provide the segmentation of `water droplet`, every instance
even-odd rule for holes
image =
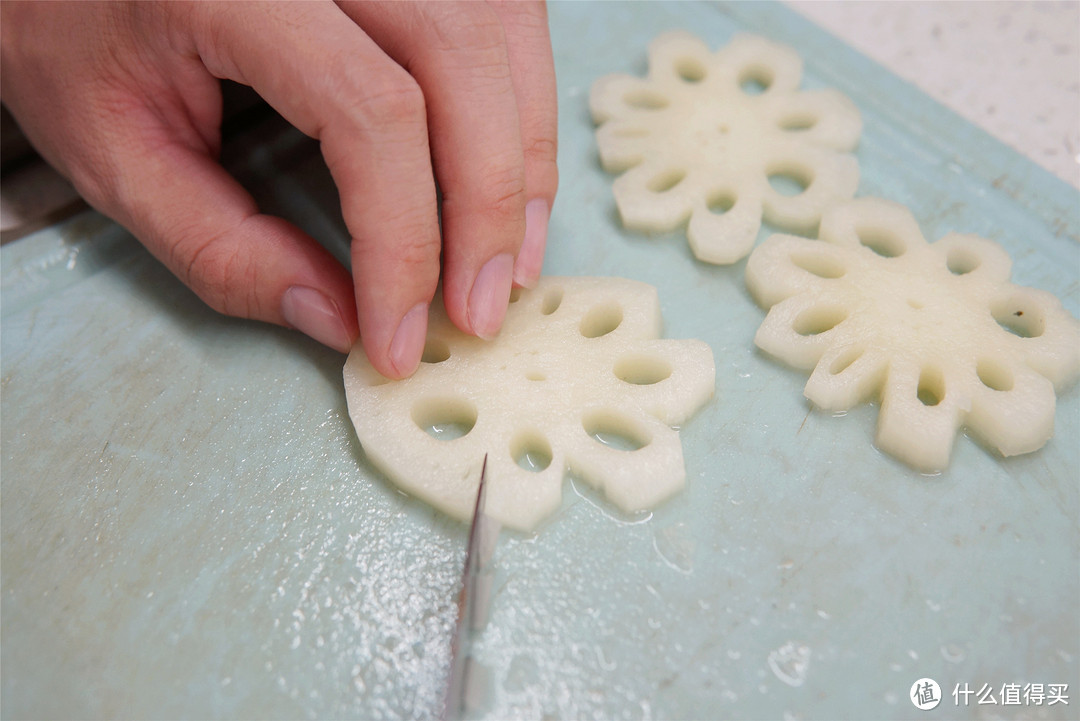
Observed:
[[[686,524],[681,521],[666,528],[657,530],[654,536],[654,548],[667,565],[680,572],[686,574],[691,573],[693,566],[693,560],[694,542],[688,532]]]
[[[930,599],[926,599],[925,603],[929,609],[933,612],[938,612],[942,609],[942,605]]]
[[[895,692],[887,692],[884,696],[885,702],[890,705],[894,705],[898,702],[898,698]]]
[[[597,646],[596,651],[597,660],[600,666],[603,670],[610,671],[615,670],[617,666],[617,662],[613,660],[608,660],[602,648],[598,647]]]
[[[742,653],[736,650],[728,650],[727,655],[730,659],[735,660],[740,660]]]
[[[943,658],[948,662],[953,663],[961,663],[965,658],[965,654],[962,648],[955,644],[950,643],[942,646],[940,650]]]
[[[536,660],[531,656],[524,654],[519,654],[512,659],[504,683],[504,688],[511,693],[524,690],[537,679],[538,666]]]
[[[811,653],[809,647],[790,641],[769,654],[767,660],[769,666],[778,679],[793,687],[801,686],[805,681]]]

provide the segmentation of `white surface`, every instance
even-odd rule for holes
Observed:
[[[791,7],[950,108],[1074,186],[1080,187],[1080,2],[810,2],[788,2]]]

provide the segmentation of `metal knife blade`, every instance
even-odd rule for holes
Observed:
[[[469,531],[460,593],[458,603],[458,618],[451,644],[451,662],[447,695],[443,715],[443,719],[458,719],[467,711],[470,689],[476,686],[476,668],[469,658],[469,649],[472,632],[481,629],[486,622],[487,603],[490,592],[490,574],[485,572],[485,568],[490,560],[501,525],[485,513],[487,455],[485,455],[481,471],[473,517]]]

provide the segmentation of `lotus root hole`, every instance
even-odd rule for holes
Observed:
[[[785,197],[792,197],[803,193],[813,183],[813,174],[810,169],[799,167],[788,167],[784,166],[769,171],[768,181],[773,190]]]
[[[647,184],[647,188],[652,192],[657,193],[663,193],[672,189],[680,183],[686,176],[686,171],[679,169],[670,169],[662,172],[653,177]]]
[[[857,229],[856,233],[860,243],[881,257],[888,258],[898,257],[904,254],[906,247],[903,241],[889,230],[875,227]]]
[[[917,399],[925,406],[931,407],[939,405],[945,397],[945,386],[943,374],[936,368],[927,366],[921,370],[917,389]]]
[[[948,252],[946,261],[949,271],[956,275],[963,275],[971,272],[978,268],[980,264],[980,259],[976,253],[967,248],[953,248]]]
[[[737,196],[732,190],[720,190],[709,194],[706,200],[706,206],[710,212],[717,215],[721,215],[730,211],[735,205],[737,201]]]
[[[626,94],[623,98],[627,105],[638,109],[647,110],[659,110],[667,107],[669,103],[668,99],[661,94],[654,91],[646,90],[638,90]]]
[[[680,78],[686,82],[691,83],[700,83],[706,76],[706,71],[705,67],[698,59],[691,57],[683,57],[677,61],[675,68]]]
[[[450,441],[467,435],[475,425],[477,420],[477,412],[475,406],[464,398],[456,397],[428,397],[417,402],[412,409],[412,418],[416,426],[437,440]]]
[[[580,325],[580,333],[587,338],[596,338],[604,336],[616,330],[623,320],[623,311],[618,305],[610,304],[603,304],[594,307],[586,314]]]
[[[449,345],[444,340],[436,338],[430,338],[426,341],[421,358],[422,363],[435,364],[440,363],[449,359],[450,355]]]
[[[811,252],[793,253],[790,260],[794,265],[817,277],[825,279],[834,279],[842,277],[846,271],[845,267],[837,260],[821,253]]]
[[[1002,329],[1021,338],[1035,338],[1042,335],[1045,325],[1045,321],[1041,313],[1034,309],[1020,307],[1014,304],[1007,304],[993,313],[994,318]]]
[[[807,309],[801,312],[795,319],[792,325],[793,330],[801,336],[815,336],[833,329],[847,318],[847,312],[842,308],[830,306],[822,306]]]
[[[798,113],[785,116],[779,120],[778,126],[782,130],[792,132],[799,132],[811,130],[817,124],[818,120],[816,116],[806,113]]]
[[[651,442],[651,438],[647,432],[624,416],[616,412],[607,410],[592,411],[583,417],[583,427],[586,433],[601,444],[610,448],[623,451],[633,451],[638,450],[646,446]]]
[[[551,288],[544,296],[540,312],[544,315],[551,315],[560,307],[563,297],[563,292],[561,288]]]
[[[864,353],[863,349],[859,348],[850,348],[837,357],[828,368],[831,375],[839,375],[845,371],[857,361]]]
[[[517,465],[527,471],[538,473],[549,467],[553,458],[550,444],[546,438],[536,430],[530,429],[516,434],[510,442],[510,454]]]
[[[1013,375],[1010,369],[996,361],[989,359],[982,359],[978,362],[976,370],[979,380],[987,387],[996,391],[1011,391],[1014,385],[1014,380]]]
[[[672,367],[666,359],[658,356],[646,354],[632,354],[621,357],[614,365],[614,374],[621,380],[628,383],[638,385],[653,385],[669,378],[672,372]]]
[[[763,65],[750,65],[743,70],[739,75],[738,83],[743,93],[747,95],[759,95],[767,92],[773,81],[773,73],[771,69]]]

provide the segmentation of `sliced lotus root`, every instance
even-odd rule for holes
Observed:
[[[763,218],[783,230],[812,235],[818,226],[822,210],[834,202],[852,198],[858,184],[858,164],[852,152],[861,134],[861,118],[853,103],[837,90],[799,91],[803,62],[792,49],[753,35],[737,35],[730,44],[713,54],[701,40],[686,32],[666,32],[649,45],[649,71],[646,78],[610,74],[593,83],[590,102],[602,166],[609,172],[623,174],[614,181],[614,195],[624,226],[638,231],[667,232],[689,220],[687,234],[694,256],[709,263],[733,264],[752,249]]]
[[[714,392],[715,372],[711,349],[702,341],[659,339],[661,319],[656,289],[643,283],[621,279],[547,277],[533,290],[515,291],[501,333],[490,342],[457,331],[435,302],[423,360],[413,377],[390,382],[371,367],[359,343],[353,349],[343,371],[350,415],[367,457],[400,487],[460,520],[471,517],[482,461],[488,453],[486,511],[505,526],[528,531],[559,507],[566,470],[597,487],[620,509],[630,512],[654,507],[684,486],[685,472],[679,433],[672,428],[689,418]]]
[[[1051,293],[1009,283],[1012,262],[1005,251],[993,242],[974,235],[951,233],[928,245],[910,211],[895,203],[873,198],[851,201],[825,211],[818,241],[776,234],[752,252],[746,268],[746,284],[759,305],[770,309],[754,340],[760,348],[798,368],[813,369],[804,393],[817,406],[838,412],[879,395],[881,400],[876,443],[883,450],[920,470],[935,471],[947,466],[956,433],[963,425],[1006,456],[1036,451],[1052,437],[1057,390],[1072,382],[1080,372],[1080,325]]]

